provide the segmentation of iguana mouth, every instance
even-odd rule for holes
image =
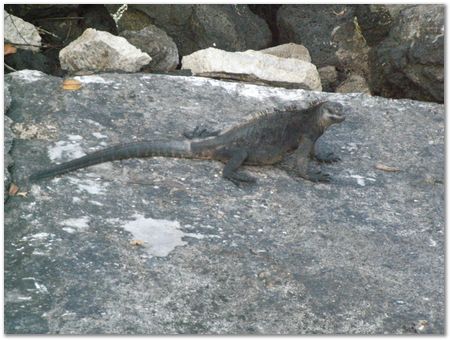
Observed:
[[[345,116],[343,116],[345,115],[335,114],[330,116],[334,122],[339,123],[343,122],[345,120]]]

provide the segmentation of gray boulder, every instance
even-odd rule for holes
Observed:
[[[371,93],[367,82],[366,79],[361,76],[357,74],[351,74],[346,77],[346,79],[339,84],[336,89],[335,92],[342,93],[360,93],[369,94]]]
[[[350,5],[282,5],[277,14],[280,39],[281,42],[293,42],[305,46],[311,55],[312,63],[316,65],[318,68],[326,66],[334,66],[339,70],[366,75],[368,70],[368,47],[355,21],[354,8]]]
[[[157,71],[170,71],[175,69],[179,63],[179,59],[177,47],[173,40],[162,30],[153,25],[150,25],[138,31],[123,31],[119,34],[128,40],[133,45],[149,55],[152,59],[148,65],[144,67],[144,70]]]
[[[80,37],[61,50],[59,55],[62,69],[72,72],[89,71],[115,71],[136,72],[151,61],[151,57],[129,43],[125,38],[115,36],[107,32],[99,31],[92,29],[87,29]]]
[[[388,36],[389,33],[399,12],[404,9],[414,5],[393,4],[389,5],[381,4],[368,4],[366,5],[354,5],[356,16],[363,35],[366,41],[369,46],[375,46]]]
[[[444,35],[445,5],[417,5],[405,9],[399,13],[391,31],[386,39],[381,43],[372,49],[370,57],[371,61],[370,85],[374,93],[383,96],[397,98],[408,98],[431,101],[444,102]]]
[[[395,100],[351,94],[320,93],[228,82],[196,77],[182,77],[148,74],[102,74],[77,78],[84,84],[79,91],[54,91],[60,86],[61,78],[20,72],[5,75],[14,102],[8,115],[24,127],[40,126],[38,138],[15,138],[11,154],[16,164],[12,170],[14,181],[28,191],[28,197],[10,197],[4,208],[4,333],[9,334],[292,334],[445,334],[445,210],[444,105],[407,100]],[[215,161],[165,158],[133,159],[102,164],[28,186],[23,179],[34,171],[116,143],[155,138],[182,139],[181,133],[203,123],[219,129],[239,124],[258,111],[292,105],[304,106],[317,99],[341,102],[347,109],[347,120],[329,131],[318,141],[321,152],[334,151],[343,161],[319,167],[333,176],[331,184],[315,184],[296,178],[273,166],[244,168],[259,181],[254,186],[238,187],[220,177],[224,165]],[[386,172],[387,166],[399,168],[398,172]]]
[[[208,48],[183,57],[182,62],[182,69],[189,69],[195,75],[225,79],[232,79],[250,82],[258,84],[267,84],[292,88],[300,88],[318,91],[321,91],[320,77],[314,65],[296,58],[281,58],[273,55],[251,50],[243,52],[229,52],[213,48]]]
[[[320,68],[319,67],[318,72],[320,77],[323,90],[323,91],[328,92],[334,92],[336,85],[338,81],[338,73],[335,66],[324,66]]]
[[[130,5],[128,7],[140,10],[152,19],[153,24],[162,29],[174,40],[177,45],[180,55],[185,56],[203,48],[214,47],[229,51],[241,51],[249,49],[257,50],[268,47],[271,41],[271,33],[265,21],[250,11],[247,5]]]

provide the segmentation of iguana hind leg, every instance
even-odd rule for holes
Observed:
[[[244,162],[248,156],[248,151],[241,149],[235,149],[227,152],[230,157],[226,163],[223,170],[223,177],[231,181],[235,184],[238,185],[244,182],[248,183],[252,183],[257,182],[255,178],[251,176],[241,172],[238,173],[237,170]]]

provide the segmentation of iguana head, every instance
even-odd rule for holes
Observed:
[[[319,112],[318,121],[319,119],[319,125],[325,130],[330,126],[334,124],[340,123],[345,120],[344,111],[344,107],[340,103],[327,101],[319,104],[318,106]]]

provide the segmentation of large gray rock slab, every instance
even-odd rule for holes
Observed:
[[[36,170],[121,141],[156,138],[180,139],[182,131],[203,122],[214,128],[228,128],[256,111],[296,104],[301,107],[316,99],[336,100],[347,107],[347,120],[326,133],[317,145],[324,151],[335,151],[343,160],[337,164],[320,166],[333,177],[331,184],[315,184],[295,178],[276,167],[246,167],[246,171],[259,180],[254,186],[238,187],[221,178],[221,162],[162,158],[128,160],[102,164],[30,186],[27,197],[11,197],[5,206],[4,315],[6,333],[87,334],[364,334],[444,333],[444,105],[406,100],[392,100],[361,95],[319,93],[219,81],[205,78],[133,74],[103,74],[78,78],[84,83],[80,91],[60,91],[61,79],[24,71],[4,76],[13,97],[9,114],[19,132],[11,150],[15,163],[12,174],[15,182],[27,189],[23,178]],[[400,172],[387,172],[374,168],[378,164],[399,168]],[[35,134],[23,133],[35,129]]]
[[[214,48],[209,48],[192,53],[182,58],[182,69],[189,69],[195,75],[217,78],[241,80],[259,84],[267,84],[292,88],[301,88],[311,90],[322,91],[319,74],[315,65],[297,58],[282,58],[271,54],[250,50],[243,52],[229,52]]]
[[[125,38],[116,36],[106,32],[88,28],[83,33],[80,37],[61,50],[59,54],[62,69],[72,72],[77,72],[92,71],[96,72],[107,71],[115,71],[136,72],[151,61],[151,57],[147,54],[129,43]]]
[[[36,27],[32,23],[27,22],[20,18],[8,13],[4,10],[4,41],[13,44],[18,48],[27,50],[31,50],[36,52],[40,50],[41,42],[41,37]]]
[[[408,98],[431,101],[444,102],[444,38],[445,6],[424,4],[406,8],[399,12],[387,38],[371,50],[371,70],[370,85],[374,93],[388,97],[399,98]]]

